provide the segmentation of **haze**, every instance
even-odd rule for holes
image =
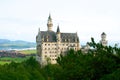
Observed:
[[[120,40],[120,36],[119,38],[120,32],[120,4],[120,0],[0,0],[0,39],[20,40],[30,41],[31,42],[35,42],[36,36],[38,32],[38,30],[39,26],[42,31],[47,30],[47,21],[49,13],[51,14],[53,21],[53,26],[54,24],[53,30],[56,31],[57,27],[58,23],[59,24],[61,33],[62,32],[77,32],[79,36],[80,40],[81,43],[85,43],[90,40],[91,37],[94,37],[96,41],[99,41],[101,39],[100,36],[102,32],[105,32],[107,35],[107,40],[110,42],[118,43]]]

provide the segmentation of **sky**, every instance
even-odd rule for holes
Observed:
[[[85,44],[87,42],[91,40],[91,37],[94,37],[96,42],[100,42],[99,41],[101,38],[101,33],[104,32],[107,34],[107,39],[109,43],[113,42],[115,43],[119,43],[120,41],[120,16],[120,0],[0,0],[0,39],[19,40],[23,40],[32,42],[36,42],[36,36],[38,33],[38,29],[39,27],[41,31],[46,31],[47,29],[47,20],[50,12],[53,22],[53,31],[56,31],[58,24],[61,32],[70,32],[75,33],[77,32],[81,43]]]

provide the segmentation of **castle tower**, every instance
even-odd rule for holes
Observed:
[[[49,14],[47,25],[48,29],[48,31],[52,31],[53,24],[52,21],[51,15]]]
[[[61,35],[59,27],[59,26],[58,24],[56,35],[57,44],[58,56],[59,56],[61,52],[60,47],[61,39]]]
[[[57,38],[57,42],[60,42],[61,41],[61,37],[60,32],[59,25],[58,25],[56,34]]]
[[[41,47],[41,34],[40,29],[39,27],[38,33],[36,37],[36,41],[37,45],[36,44],[37,49],[36,60],[39,61],[41,60],[41,50],[42,52]]]
[[[36,39],[37,45],[39,45],[41,41],[41,36],[40,27],[38,30],[38,36],[37,34]]]
[[[101,34],[101,38],[100,42],[103,46],[107,46],[107,42],[108,43],[106,39],[106,34],[104,32]]]

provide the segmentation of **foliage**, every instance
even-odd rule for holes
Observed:
[[[47,65],[42,69],[46,78],[46,80],[62,80],[62,77],[59,75],[62,74],[62,70],[64,69],[60,68],[62,67],[57,64],[49,64]]]
[[[87,54],[83,52],[79,51],[76,51],[72,50],[68,51],[66,56],[61,55],[58,59],[59,60],[57,60],[59,64],[63,69],[63,70],[62,74],[60,74],[63,78],[63,80],[101,80],[99,79],[104,80],[109,79],[109,77],[110,77],[115,80],[119,80],[120,78],[118,74],[119,74],[120,62],[120,49],[116,47],[106,46],[102,46],[102,44],[96,43],[95,43],[93,38],[92,38],[90,43],[89,44],[92,48],[93,49],[89,50]]]
[[[58,64],[49,64],[43,67],[34,59],[36,58],[31,57],[31,58],[27,60],[22,62],[22,63],[11,62],[10,64],[0,65],[0,80],[120,80],[120,75],[119,77],[120,71],[120,48],[108,46],[102,46],[102,44],[96,43],[95,43],[93,38],[92,38],[90,43],[88,44],[90,45],[92,49],[89,50],[88,53],[85,53],[80,50],[79,51],[69,50],[66,55],[60,55],[57,60]]]
[[[19,57],[1,57],[0,60],[0,65],[6,64],[7,63],[11,63],[13,61],[17,63],[23,62],[24,61],[30,58],[30,56],[27,56],[23,58]]]
[[[23,63],[19,63],[11,62],[10,64],[6,64],[2,66],[0,66],[0,80],[45,80],[43,76],[40,71],[41,71],[41,69],[39,64],[40,63],[36,62],[36,60],[32,57],[26,61],[22,62]]]

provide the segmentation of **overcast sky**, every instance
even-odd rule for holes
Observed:
[[[85,43],[90,40],[91,37],[94,37],[97,42],[101,39],[100,36],[102,32],[105,32],[107,35],[107,40],[110,42],[114,42],[116,43],[120,41],[120,0],[0,0],[0,39],[20,40],[35,42],[35,39],[38,32],[38,28],[40,27],[40,30],[45,31],[47,30],[47,26],[46,26],[49,13],[51,14],[53,21],[53,30],[56,31],[57,27],[58,23],[59,24],[61,33],[62,32],[77,32],[79,36],[80,40],[81,43]]]

